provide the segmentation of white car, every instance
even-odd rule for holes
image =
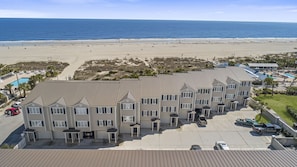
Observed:
[[[215,143],[215,147],[219,150],[230,150],[227,144],[225,143],[227,142],[222,141],[218,141]]]

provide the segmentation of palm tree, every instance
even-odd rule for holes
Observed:
[[[27,83],[22,83],[19,85],[19,89],[22,90],[23,90],[23,96],[22,97],[26,97],[26,91],[30,89],[30,85]],[[21,96],[21,92],[20,95]]]
[[[275,83],[273,80],[273,78],[268,77],[266,78],[265,78],[264,82],[266,86],[266,90],[268,87],[269,86],[273,87],[272,88],[272,97],[273,95],[273,90]]]
[[[30,77],[28,83],[30,86],[32,90],[36,85],[37,81],[37,79],[36,75],[34,75]]]
[[[12,95],[12,89],[13,85],[10,83],[6,85],[5,84],[5,89],[9,90],[9,94]]]
[[[44,81],[44,75],[40,74],[38,74],[37,73],[36,78],[38,82],[39,83],[43,81]]]

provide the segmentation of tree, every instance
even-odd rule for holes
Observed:
[[[26,97],[26,91],[30,89],[30,85],[27,83],[22,83],[19,85],[19,89],[22,90],[23,90],[23,97]],[[21,92],[20,95],[21,97]]]
[[[5,84],[5,89],[9,90],[9,94],[12,95],[12,89],[13,85],[10,83],[6,85]]]
[[[273,90],[275,83],[273,80],[273,78],[268,77],[266,78],[265,78],[264,82],[266,86],[266,90],[268,87],[269,86],[273,87],[272,88],[272,97],[273,95]]]

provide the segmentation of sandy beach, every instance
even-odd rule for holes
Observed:
[[[64,79],[68,76],[72,76],[75,70],[77,70],[86,60],[101,59],[128,58],[138,58],[143,59],[157,57],[194,57],[209,60],[215,58],[234,56],[240,57],[247,56],[259,56],[265,54],[290,52],[297,51],[297,39],[293,38],[285,39],[275,39],[271,38],[261,39],[256,39],[249,38],[245,39],[130,39],[108,40],[96,40],[74,41],[29,41],[7,42],[0,42],[0,63],[5,64],[10,64],[22,61],[46,61],[53,60],[67,62],[70,64],[57,79]]]

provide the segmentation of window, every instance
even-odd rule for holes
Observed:
[[[177,110],[175,106],[162,106],[161,108],[161,112],[176,112]]]
[[[234,99],[235,98],[235,94],[226,94],[226,99]]]
[[[65,114],[65,108],[61,107],[51,107],[51,113],[55,115],[60,115]]]
[[[76,115],[87,115],[88,113],[88,108],[81,107],[78,107],[74,108],[74,111]]]
[[[222,102],[222,97],[213,97],[213,102]]]
[[[97,107],[97,113],[100,114],[112,114],[113,112],[113,107]]]
[[[242,81],[241,84],[242,87],[249,87],[251,84],[251,82],[247,81]]]
[[[223,86],[214,86],[213,91],[216,92],[222,92],[223,90]]]
[[[197,99],[196,102],[197,105],[201,104],[204,105],[208,105],[209,100],[205,99]]]
[[[66,121],[53,121],[53,126],[57,128],[63,128],[67,127],[67,125]]]
[[[193,92],[182,92],[181,95],[182,98],[192,98],[193,96]]]
[[[134,122],[134,116],[122,116],[122,122]]]
[[[162,95],[162,98],[160,98],[164,101],[173,101],[177,100],[177,95]]]
[[[198,91],[198,94],[209,94],[210,93],[210,89],[198,89],[197,93]]]
[[[41,108],[39,107],[29,107],[27,108],[28,114],[41,114]]]
[[[192,108],[192,104],[190,103],[182,103],[181,105],[181,109],[191,109]]]
[[[113,125],[113,120],[98,120],[97,123],[98,126],[101,127],[112,127]]]
[[[76,127],[89,127],[89,121],[76,121]]]
[[[134,110],[135,108],[135,104],[133,103],[122,103],[121,105],[121,109],[124,110]]]
[[[236,89],[236,84],[229,84],[228,86],[227,84],[227,89]]]
[[[43,121],[41,120],[33,120],[29,121],[30,126],[33,127],[43,127],[44,125]]]
[[[148,110],[143,110],[142,113],[142,117],[147,117],[154,116],[158,116],[158,112],[156,110],[146,111]]]
[[[158,99],[154,98],[142,98],[141,100],[143,105],[144,104],[151,104],[155,105],[158,104]]]
[[[249,96],[249,91],[242,91],[238,92],[238,95],[241,96]]]

